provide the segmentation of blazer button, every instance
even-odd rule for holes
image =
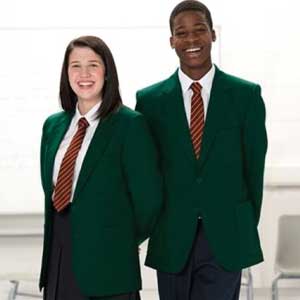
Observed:
[[[199,176],[196,180],[197,183],[200,184],[202,183],[203,179],[200,177]]]

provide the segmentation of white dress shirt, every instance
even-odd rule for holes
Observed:
[[[59,171],[63,158],[70,144],[72,139],[76,132],[78,128],[78,122],[80,118],[85,117],[89,124],[87,128],[86,133],[84,138],[76,160],[75,165],[73,181],[72,188],[72,192],[70,200],[72,202],[73,197],[78,178],[83,161],[87,151],[96,129],[99,122],[99,118],[97,118],[97,112],[102,102],[99,102],[91,109],[84,115],[81,115],[79,111],[77,105],[75,114],[73,117],[68,130],[67,131],[59,146],[55,159],[53,175],[53,184],[55,187]]]
[[[201,95],[203,100],[204,108],[204,121],[206,118],[210,95],[213,81],[215,73],[215,67],[213,64],[212,67],[200,80],[196,81],[187,76],[180,68],[178,71],[178,75],[181,86],[185,109],[187,120],[190,127],[191,111],[191,100],[193,93],[192,89],[190,87],[193,82],[200,82],[198,83],[202,86]]]

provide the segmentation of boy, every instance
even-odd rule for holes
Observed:
[[[157,269],[159,294],[161,300],[235,300],[239,298],[241,269],[263,261],[257,228],[260,215],[262,198],[264,165],[267,146],[267,139],[265,127],[265,109],[258,85],[226,74],[212,64],[211,47],[216,37],[210,12],[203,3],[192,0],[186,0],[178,4],[173,10],[170,17],[171,38],[170,43],[180,60],[180,68],[169,78],[137,92],[137,104],[136,109],[144,114],[149,123],[160,154],[161,169],[164,179],[165,203],[160,217],[149,243],[146,265]]]

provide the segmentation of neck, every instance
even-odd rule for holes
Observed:
[[[103,100],[99,99],[96,101],[87,101],[80,99],[78,99],[78,109],[81,115],[85,115],[87,113],[98,103],[102,101]]]
[[[212,63],[210,61],[210,63],[199,68],[200,67],[195,68],[191,68],[187,69],[182,66],[181,68],[184,73],[192,79],[196,81],[200,80],[203,77],[207,74],[212,67]]]

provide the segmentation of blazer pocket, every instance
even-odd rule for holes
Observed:
[[[240,127],[239,123],[235,122],[232,123],[224,124],[224,126],[220,128],[219,129],[217,134],[222,133],[226,133],[232,131],[230,130],[235,130],[240,129]]]
[[[232,165],[232,164],[236,165],[240,163],[242,154],[243,153],[242,146],[241,138],[242,138],[241,132],[241,128],[238,123],[230,123],[223,127],[218,129],[214,143],[214,155],[221,165]]]
[[[236,208],[237,226],[238,226],[237,230],[239,234],[239,240],[241,251],[249,253],[259,251],[259,241],[258,232],[256,227],[254,211],[252,205],[248,200],[238,205]]]

